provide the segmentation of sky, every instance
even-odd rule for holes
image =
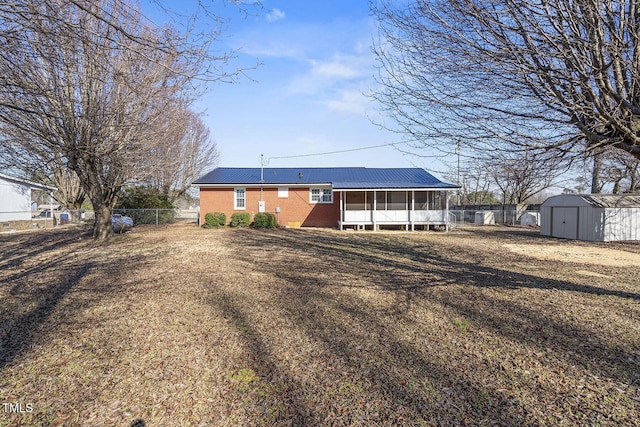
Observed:
[[[382,129],[374,123],[388,122],[375,103],[366,95],[376,89],[376,62],[371,47],[376,35],[375,21],[369,14],[368,0],[334,0],[312,1],[290,0],[264,0],[259,13],[242,16],[230,4],[217,10],[223,15],[230,18],[219,41],[218,49],[236,52],[236,57],[229,63],[229,70],[261,64],[234,83],[216,83],[195,107],[205,112],[205,118],[220,153],[219,167],[260,167],[260,154],[264,155],[265,165],[271,167],[318,167],[347,166],[382,167],[423,167],[439,178],[454,166],[455,159],[447,159],[446,163],[435,157],[423,157],[407,154],[407,149],[424,156],[431,153],[414,150],[405,144],[389,145],[404,141],[401,135]],[[312,154],[354,150],[335,154],[315,155]],[[156,13],[148,9],[150,15]]]

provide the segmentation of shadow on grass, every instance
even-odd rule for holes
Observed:
[[[490,288],[502,293],[524,288],[560,293],[556,297],[562,299],[562,292],[580,293],[586,297],[604,295],[635,301],[640,300],[640,294],[517,273],[472,262],[472,253],[468,262],[457,261],[438,255],[436,250],[426,245],[417,249],[398,237],[371,235],[336,234],[303,230],[279,230],[271,232],[241,231],[237,233],[236,256],[242,261],[253,264],[257,270],[278,278],[283,285],[279,304],[301,327],[306,334],[321,342],[326,350],[341,360],[345,360],[369,384],[375,384],[375,391],[389,403],[384,419],[393,420],[398,411],[423,417],[430,422],[438,420],[454,423],[482,423],[491,421],[506,425],[527,425],[529,417],[525,408],[499,391],[475,382],[472,375],[447,367],[447,359],[436,352],[427,353],[416,347],[420,342],[409,342],[389,331],[382,320],[386,315],[403,322],[412,305],[428,301],[456,313],[482,328],[513,341],[531,346],[570,365],[580,365],[597,375],[634,386],[638,386],[640,367],[630,348],[614,347],[581,325],[541,313],[525,301],[521,303],[493,297],[481,291]],[[397,302],[390,313],[379,313],[349,293],[329,290],[353,286],[372,287],[391,293]],[[446,400],[444,406],[432,401],[424,392],[408,385],[398,370],[384,367],[410,366],[418,377],[451,394],[448,399],[440,392],[434,395]],[[258,354],[268,354],[268,348],[257,334],[252,333],[246,345]],[[375,341],[358,333],[343,322],[344,317],[349,319],[378,337]],[[365,357],[357,347],[363,340],[374,346]],[[344,277],[357,277],[361,280],[354,284]]]
[[[78,229],[65,229],[41,232],[8,235],[0,237],[0,295],[4,295],[0,303],[0,370],[13,361],[24,352],[29,350],[40,339],[55,333],[56,327],[63,322],[73,321],[74,313],[92,303],[92,298],[98,299],[105,295],[118,292],[117,286],[112,286],[112,280],[97,280],[91,287],[88,294],[76,299],[68,298],[82,280],[93,274],[115,278],[123,267],[130,263],[143,263],[142,258],[124,253],[112,257],[96,256],[92,250],[101,244],[93,241],[88,232]],[[53,318],[53,314],[59,307],[64,300],[63,313]]]
[[[256,392],[253,396],[255,401],[251,404],[247,401],[244,406],[245,412],[257,414],[268,425],[276,424],[302,426],[313,425],[310,421],[313,415],[312,411],[299,401],[296,391],[302,386],[279,367],[279,362],[272,353],[271,347],[254,327],[250,320],[241,308],[241,301],[235,301],[224,294],[208,301],[225,317],[229,320],[242,335],[245,353],[249,360],[250,369],[255,372],[260,380],[250,384],[239,384],[240,388],[255,388]]]

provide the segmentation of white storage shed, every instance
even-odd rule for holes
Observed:
[[[622,195],[600,194],[579,195],[575,194],[564,194],[548,198],[541,206],[541,234],[546,236],[591,241],[603,241],[640,240],[640,195],[626,194]]]

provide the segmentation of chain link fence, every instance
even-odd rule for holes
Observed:
[[[95,213],[91,210],[45,210],[26,211],[0,212],[0,232],[11,232],[34,229],[45,229],[70,224],[92,224],[95,219]],[[159,225],[173,223],[180,221],[192,221],[196,223],[198,219],[198,211],[194,209],[187,210],[175,209],[115,209],[113,213],[131,217],[134,221],[134,225],[143,224]]]
[[[488,225],[492,224],[511,225],[540,225],[539,220],[539,213],[540,205],[517,206],[515,205],[502,205],[498,206],[492,205],[479,205],[475,206],[455,206],[448,211],[455,216],[455,221],[456,225]]]

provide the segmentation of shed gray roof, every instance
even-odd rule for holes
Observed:
[[[423,169],[417,168],[375,168],[353,167],[341,167],[339,168],[263,168],[263,182],[261,182],[261,168],[217,168],[199,179],[192,183],[197,186],[216,185],[269,185],[330,184],[335,189],[363,189],[422,188],[455,189],[460,187],[453,184],[442,182]]]
[[[636,194],[561,194],[563,195],[552,196],[545,201],[542,206],[593,206],[603,208],[640,208],[640,195]]]
[[[630,194],[615,195],[609,194],[592,194],[583,196],[587,202],[598,207],[613,208],[615,207],[620,208],[640,208],[640,195]]]

